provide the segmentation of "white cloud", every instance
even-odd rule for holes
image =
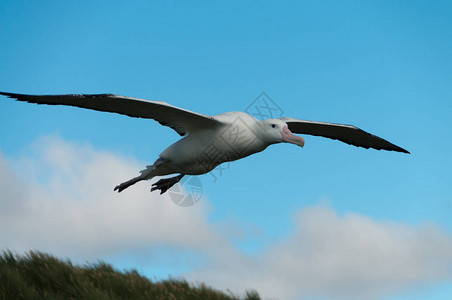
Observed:
[[[169,261],[187,263],[194,269],[185,276],[192,281],[205,281],[217,288],[242,292],[246,289],[255,288],[264,296],[282,299],[296,299],[302,297],[324,297],[328,299],[378,299],[413,287],[450,279],[452,274],[452,237],[433,225],[414,226],[378,221],[356,214],[338,215],[333,209],[326,206],[316,206],[305,209],[294,215],[294,232],[284,241],[274,243],[259,253],[248,255],[239,250],[228,238],[228,233],[241,231],[236,225],[224,221],[214,224],[208,222],[209,204],[205,198],[191,208],[181,208],[172,203],[167,194],[149,193],[149,183],[140,183],[119,194],[112,192],[115,185],[136,175],[143,165],[131,159],[125,159],[111,153],[96,150],[89,146],[67,142],[55,137],[45,137],[35,143],[32,149],[35,154],[7,160],[0,155],[0,249],[12,249],[20,252],[35,249],[81,261],[119,257],[137,257],[142,262],[158,262],[162,259],[161,252],[170,252]]]
[[[115,185],[136,175],[144,167],[137,162],[122,159],[110,153],[95,150],[89,146],[68,143],[54,137],[46,137],[37,142],[32,149],[38,153],[34,159],[24,158],[15,163],[17,172],[10,171],[4,159],[0,158],[1,169],[0,174],[2,194],[0,215],[2,224],[0,232],[0,248],[9,248],[21,251],[34,248],[62,255],[81,257],[85,259],[94,259],[101,256],[125,253],[131,249],[138,251],[156,246],[171,246],[195,250],[219,241],[207,223],[205,216],[208,210],[207,202],[203,201],[191,208],[181,208],[172,203],[167,195],[160,196],[157,192],[149,193],[149,183],[139,183],[119,194],[112,191]]]
[[[324,297],[328,299],[376,299],[417,286],[424,286],[439,281],[452,279],[452,237],[447,235],[431,224],[415,227],[387,222],[379,222],[363,216],[351,214],[341,217],[331,208],[324,206],[315,206],[299,212],[294,218],[295,228],[294,233],[285,241],[274,245],[256,257],[232,257],[224,259],[216,256],[212,257],[211,269],[196,272],[193,277],[209,278],[209,282],[219,287],[232,289],[239,287],[243,289],[254,287],[264,295],[285,299],[296,299],[302,297]]]

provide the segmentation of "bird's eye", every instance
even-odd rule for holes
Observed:
[[[273,129],[274,128],[277,126],[274,124],[271,125]]]

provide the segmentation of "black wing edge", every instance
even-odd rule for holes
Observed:
[[[359,128],[354,126],[356,129],[366,134],[370,135],[373,139],[382,141],[385,145],[380,147],[382,148],[381,149],[377,149],[373,144],[372,146],[373,148],[379,150],[393,151],[398,152],[409,154],[411,154],[409,151],[390,142],[382,138],[367,132]]]
[[[112,98],[117,97],[123,97],[118,95],[112,94],[64,94],[56,95],[58,94],[52,95],[39,95],[23,94],[4,92],[0,92],[0,95],[3,95],[9,98],[15,99],[19,101],[23,101],[31,103],[37,103],[31,99],[36,98],[41,98],[41,102],[43,98],[47,98],[45,97],[54,98],[99,98],[108,97]],[[41,103],[45,104],[45,100]]]
[[[134,99],[136,98],[132,98],[110,93],[96,94],[56,94],[46,95],[24,94],[4,92],[0,92],[0,96],[1,95],[20,101],[30,103],[41,105],[41,104],[54,105],[65,105],[86,108],[86,107],[71,104],[55,103],[49,99],[59,98],[63,99],[67,98],[74,99],[74,98],[83,99],[109,98],[116,99]],[[167,126],[171,128],[177,132],[180,136],[184,136],[188,133],[180,126],[173,125],[169,122],[161,121],[153,119],[162,125]],[[120,113],[128,116],[140,118],[140,117],[124,113]],[[105,111],[109,112],[108,110],[98,109],[94,109],[100,111]],[[160,101],[154,101],[159,102],[166,105],[168,104]],[[141,99],[136,99],[138,100],[147,100]]]
[[[306,134],[314,136],[326,137],[334,140],[338,140],[353,146],[360,147],[367,149],[372,148],[378,150],[382,150],[399,152],[408,154],[412,154],[409,151],[394,144],[384,139],[374,135],[359,128],[353,125],[341,124],[337,123],[325,122],[318,122],[308,121],[304,125],[308,127],[309,125],[322,126],[337,126],[337,128],[353,130],[362,135],[366,137],[371,139],[366,145],[358,144],[351,140],[345,137],[341,138],[333,136],[327,134],[312,132],[298,132],[301,134]],[[293,123],[292,127],[293,126],[300,123],[294,120],[294,121],[289,120],[289,118],[283,117],[285,118],[280,118],[288,124],[290,131],[291,123]],[[378,140],[381,143],[373,143]]]
[[[362,147],[366,149],[372,148],[379,151],[382,150],[389,151],[393,151],[402,153],[411,154],[409,151],[390,142],[378,136],[372,134],[352,125],[346,125],[352,127],[354,128],[352,129],[359,131],[361,134],[366,135],[372,139],[374,141],[380,141],[381,143],[382,144],[377,144],[371,143],[370,142],[368,146],[358,145],[345,140],[343,140],[344,142],[358,147]]]

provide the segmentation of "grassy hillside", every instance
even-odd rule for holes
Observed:
[[[117,271],[111,265],[101,262],[82,266],[74,265],[69,260],[61,260],[50,255],[32,251],[24,255],[17,255],[5,250],[0,255],[0,299],[128,299],[241,299],[237,296],[222,292],[208,287],[203,284],[195,286],[188,283],[184,280],[167,280],[159,282],[154,282],[141,275],[136,271]],[[256,291],[247,292],[243,299],[261,299]]]

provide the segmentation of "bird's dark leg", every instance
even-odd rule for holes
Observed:
[[[161,190],[160,194],[162,194],[164,193],[175,184],[179,182],[182,178],[185,175],[183,174],[173,177],[164,179],[161,179],[152,185],[151,192],[155,190]]]

